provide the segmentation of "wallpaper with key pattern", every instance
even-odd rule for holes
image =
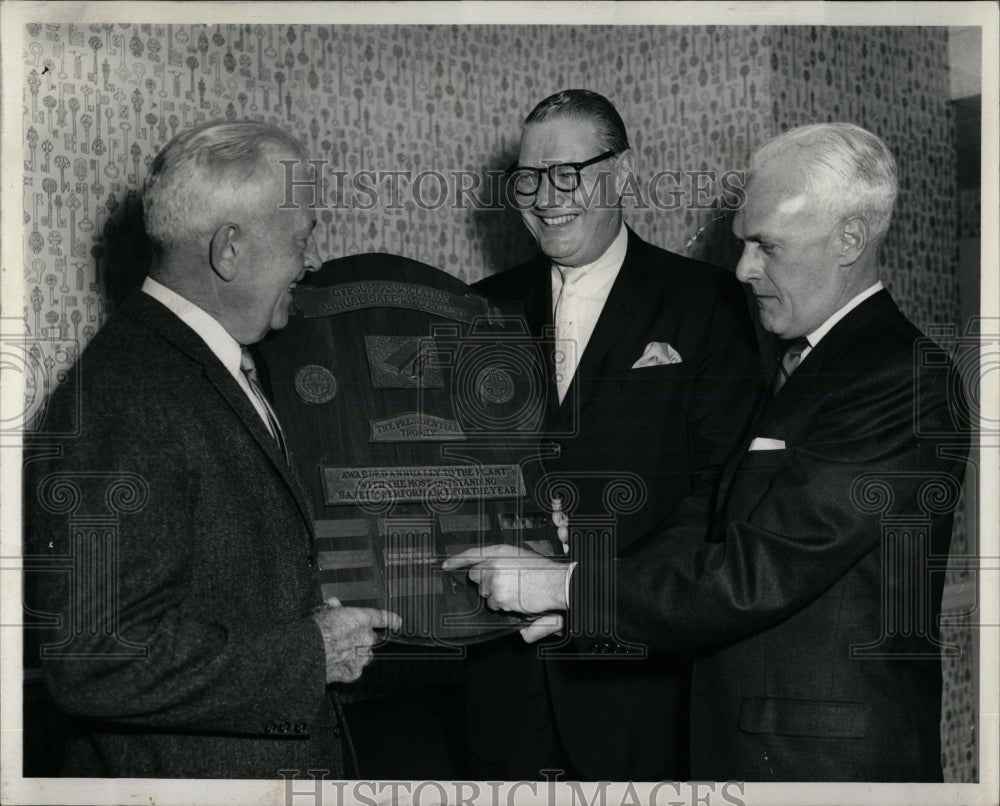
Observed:
[[[141,182],[154,155],[176,132],[207,119],[251,117],[286,127],[334,171],[465,172],[467,182],[481,181],[478,198],[487,197],[487,172],[501,169],[515,158],[521,121],[538,100],[565,87],[588,87],[613,100],[628,126],[642,186],[656,171],[741,171],[754,145],[777,131],[799,123],[840,119],[858,122],[885,137],[902,168],[898,213],[881,257],[885,281],[905,312],[920,326],[957,322],[957,192],[948,99],[947,30],[940,28],[654,26],[392,26],[197,24],[72,24],[28,24],[24,41],[24,332],[36,343],[24,406],[34,410],[108,316],[123,289],[142,276],[144,253],[136,230]],[[398,200],[383,192],[371,208],[319,210],[318,245],[325,258],[381,250],[420,259],[469,282],[533,255],[533,244],[512,212],[444,203],[425,210],[405,185]],[[629,208],[626,218],[640,235],[659,245],[734,266],[734,249],[717,211],[693,207],[720,194],[718,182],[697,198],[691,183],[660,186],[684,192],[677,210]],[[966,756],[976,702],[967,659],[949,669],[945,751],[953,780],[970,780],[976,769]],[[336,201],[334,182],[325,183],[328,204]],[[438,186],[428,181],[425,194],[436,200]],[[367,679],[377,686],[381,672],[374,668]]]

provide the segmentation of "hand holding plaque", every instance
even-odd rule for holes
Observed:
[[[322,633],[326,660],[326,671],[327,683],[342,682],[353,682],[359,678],[365,666],[373,660],[372,647],[381,640],[375,630],[384,629],[400,629],[402,622],[397,614],[368,608],[342,607],[337,598],[330,598],[325,605],[318,608],[313,612],[313,618]]]

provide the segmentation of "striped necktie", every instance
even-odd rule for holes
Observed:
[[[240,367],[253,393],[261,404],[266,415],[265,424],[281,451],[286,460],[289,461],[289,455],[283,432],[279,422],[269,402],[263,393],[259,383],[259,378],[254,361],[248,349],[244,347],[242,350]]]
[[[779,363],[772,382],[771,394],[777,394],[802,360],[802,354],[809,346],[808,340],[804,337],[800,337],[788,343]]]

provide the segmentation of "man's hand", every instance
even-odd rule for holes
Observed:
[[[529,625],[521,629],[519,632],[525,642],[530,644],[555,633],[562,631],[564,624],[564,616],[560,613],[540,616]]]
[[[326,683],[341,682],[353,682],[359,678],[363,669],[372,659],[372,646],[380,640],[374,630],[384,628],[395,630],[401,628],[402,620],[398,615],[389,611],[368,608],[342,607],[336,598],[327,599],[326,606],[317,608],[312,615],[322,633],[326,658]]]
[[[491,609],[518,612],[530,615],[567,609],[566,584],[570,566],[556,562],[528,550],[508,545],[491,545],[465,551],[447,559],[442,566],[445,571],[468,567],[469,580],[479,585],[480,594]]]

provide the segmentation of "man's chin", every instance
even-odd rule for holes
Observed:
[[[273,313],[273,314],[270,324],[270,330],[280,330],[287,326],[290,318],[290,313],[287,307]]]
[[[551,260],[562,265],[576,265],[575,257],[578,250],[571,245],[566,243],[563,239],[554,237],[550,238],[540,237],[538,241],[541,251]]]

